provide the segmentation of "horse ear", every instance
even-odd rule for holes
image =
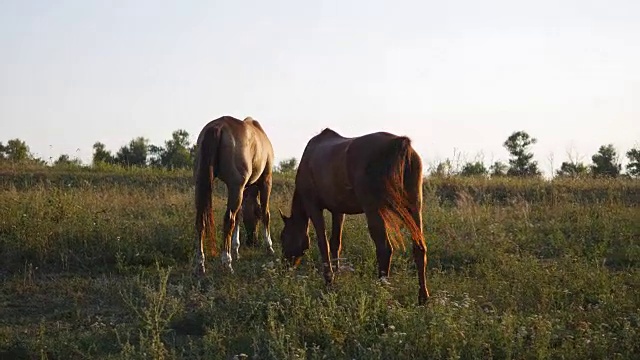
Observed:
[[[287,221],[285,220],[289,219],[285,216],[280,208],[278,208],[279,213],[283,221]]]

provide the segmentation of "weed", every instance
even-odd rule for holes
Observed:
[[[265,254],[262,248],[241,247],[234,275],[221,272],[220,258],[207,258],[209,271],[203,280],[191,277],[194,246],[192,188],[189,172],[162,172],[138,169],[127,172],[114,169],[22,172],[16,169],[2,170],[0,180],[0,358],[225,359],[269,359],[500,358],[634,358],[640,351],[640,263],[639,222],[640,182],[624,180],[594,180],[432,179],[425,181],[424,206],[425,235],[428,243],[428,284],[432,297],[426,307],[416,306],[417,277],[411,253],[397,251],[393,256],[389,286],[376,282],[375,250],[362,215],[346,216],[342,255],[355,270],[339,272],[332,287],[324,287],[315,240],[298,270],[288,270],[281,264],[278,235],[283,226],[278,216],[271,216],[276,257]],[[271,204],[272,214],[289,205],[294,180],[289,176],[275,178]],[[221,219],[225,203],[224,188],[217,182],[214,202],[216,219]]]

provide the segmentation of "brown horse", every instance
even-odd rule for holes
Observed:
[[[308,232],[310,219],[315,227],[318,245],[324,268],[323,274],[328,285],[333,281],[333,270],[330,257],[336,262],[340,255],[342,238],[342,228],[345,214],[365,214],[370,235],[375,243],[379,278],[387,282],[393,250],[405,245],[399,230],[403,224],[409,229],[413,242],[414,261],[418,269],[419,289],[419,303],[423,304],[429,296],[426,284],[426,244],[422,231],[422,167],[421,158],[411,146],[411,139],[384,132],[379,132],[353,138],[346,138],[329,129],[325,129],[309,141],[304,151],[297,171],[290,218],[280,212],[285,225],[281,234],[283,256],[297,266],[310,244]],[[330,244],[326,238],[323,214],[324,208],[332,213],[332,230]]]
[[[203,275],[205,271],[205,263],[203,243],[207,232],[211,245],[211,254],[216,255],[215,233],[213,217],[212,188],[214,179],[218,178],[226,184],[228,196],[223,228],[224,242],[221,256],[223,265],[233,273],[231,251],[232,245],[237,260],[240,243],[237,217],[242,203],[244,208],[259,209],[263,227],[264,238],[268,252],[273,253],[272,242],[269,229],[270,223],[269,203],[272,181],[273,151],[272,145],[258,121],[248,117],[242,121],[227,115],[207,123],[199,134],[194,169],[196,217],[195,221],[196,233],[196,272]],[[255,232],[256,219],[255,211],[245,212],[244,220],[250,233]],[[248,197],[243,203],[243,196],[246,192],[254,195]],[[260,206],[256,204],[259,196]]]

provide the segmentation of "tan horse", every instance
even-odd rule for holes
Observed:
[[[388,279],[393,250],[405,245],[399,230],[404,223],[412,236],[414,260],[418,270],[419,290],[419,303],[424,303],[429,296],[426,284],[426,244],[422,231],[422,165],[420,157],[411,146],[411,139],[384,132],[379,132],[353,138],[345,138],[329,128],[309,140],[304,151],[297,171],[290,218],[280,212],[284,222],[281,238],[284,257],[296,266],[311,243],[308,234],[309,220],[313,223],[317,236],[317,241],[324,268],[323,272],[327,285],[333,281],[334,274],[330,257],[336,262],[340,255],[342,239],[342,228],[345,214],[365,214],[370,235],[375,243],[378,267],[378,275],[383,282]],[[330,243],[327,241],[323,216],[324,208],[332,213],[332,229]]]
[[[212,187],[214,179],[218,178],[226,184],[228,197],[223,229],[224,242],[221,257],[223,266],[233,273],[231,251],[232,247],[237,260],[240,243],[238,223],[237,219],[245,191],[251,191],[255,195],[248,198],[245,207],[256,208],[257,204],[252,204],[259,196],[260,204],[260,218],[262,219],[264,239],[269,252],[274,253],[269,228],[270,224],[269,201],[272,183],[273,149],[270,141],[258,121],[248,117],[242,121],[227,115],[207,123],[198,135],[194,170],[196,217],[195,221],[196,233],[196,272],[203,275],[205,271],[205,260],[203,243],[207,232],[211,245],[211,254],[216,255],[215,232],[213,216]],[[245,216],[245,223],[252,221],[251,216]],[[255,212],[244,212],[249,215]]]

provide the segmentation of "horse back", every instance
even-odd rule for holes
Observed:
[[[400,139],[404,139],[410,143],[410,140],[406,137],[393,134],[386,132],[377,132],[351,138],[345,137],[332,130],[327,128],[317,135],[310,139],[303,153],[300,164],[306,163],[325,169],[328,167],[340,167],[347,168],[351,173],[363,171],[367,164],[377,161],[377,157],[389,147],[392,142]]]
[[[363,184],[369,183],[371,165],[381,161],[381,156],[394,142],[403,137],[383,132],[379,132],[351,138],[344,137],[330,129],[326,129],[309,141],[303,153],[296,178],[296,186],[330,210],[336,210],[346,213],[358,213],[362,212],[359,193],[363,190]]]

